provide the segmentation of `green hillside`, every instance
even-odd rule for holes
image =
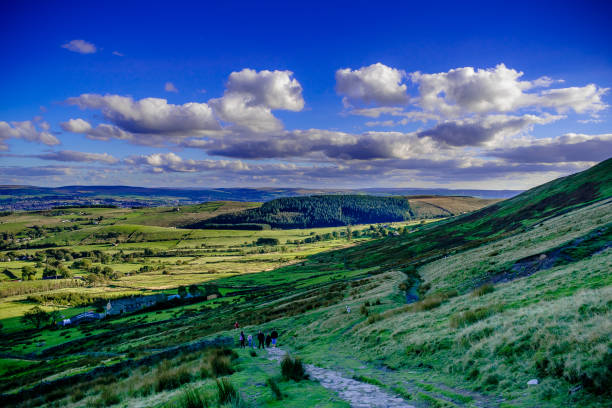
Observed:
[[[521,232],[526,231],[545,220],[564,214],[599,200],[612,197],[612,158],[583,172],[555,180],[527,191],[515,197],[495,204],[461,217],[451,219],[422,230],[408,236],[404,236],[386,241],[376,241],[347,251],[347,256],[355,266],[383,265],[387,267],[404,267],[411,264],[418,264],[462,250],[471,248]]]
[[[36,301],[66,302],[143,293],[178,293],[177,285],[196,293],[215,293],[212,298],[190,298],[75,327],[57,328],[18,323],[14,317],[0,320],[5,325],[0,335],[0,406],[103,406],[180,407],[201,406],[346,407],[350,393],[367,388],[372,396],[383,392],[416,407],[522,407],[607,407],[612,397],[612,159],[588,170],[553,181],[477,211],[435,222],[394,224],[382,233],[377,225],[365,226],[355,239],[346,228],[246,231],[172,229],[103,220],[107,224],[54,232],[60,238],[83,246],[23,250],[35,258],[22,261],[16,251],[0,251],[7,269],[14,274],[25,264],[91,261],[95,265],[108,254],[111,269],[135,268],[101,286],[68,285],[68,280],[0,283],[0,288],[12,296],[0,302],[0,313],[29,311]],[[253,335],[278,330],[280,349],[346,382],[319,381],[288,374],[274,359],[274,351],[240,349],[236,344],[240,330]],[[325,206],[303,214],[334,214]],[[70,316],[84,309],[71,306],[60,310]],[[222,399],[229,388],[235,389],[234,399]],[[30,227],[14,222],[7,226],[13,230]],[[292,221],[277,207],[281,222]],[[48,311],[56,306],[39,304]],[[277,243],[258,246],[257,241]]]

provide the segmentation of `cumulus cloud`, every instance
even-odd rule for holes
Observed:
[[[50,126],[45,122],[39,122],[38,125],[33,121],[13,121],[9,123],[0,120],[0,150],[7,150],[8,148],[4,141],[11,138],[21,139],[44,144],[51,146],[60,144],[60,141],[48,131]],[[42,130],[38,129],[39,126]]]
[[[510,112],[525,108],[551,108],[561,113],[572,110],[578,113],[597,112],[607,107],[600,98],[609,90],[592,84],[582,87],[559,88],[535,92],[526,92],[535,88],[552,85],[553,81],[548,76],[531,81],[521,80],[523,72],[508,68],[502,63],[493,68],[485,69],[475,69],[471,67],[456,68],[445,72],[430,74],[415,72],[410,75],[411,80],[418,86],[420,96],[416,101],[424,110],[439,112],[447,117],[473,113],[480,114],[495,112]]]
[[[213,115],[212,110],[208,104],[191,102],[180,105],[169,104],[166,99],[156,98],[147,98],[136,100],[130,97],[115,95],[83,94],[78,97],[68,98],[66,102],[84,109],[99,109],[107,120],[118,126],[123,130],[134,133],[142,133],[176,135],[192,135],[207,131],[221,129]]]
[[[262,105],[274,110],[277,109],[283,110],[298,111],[302,110],[304,106],[304,101],[302,95],[302,88],[300,84],[296,79],[292,78],[293,72],[289,71],[273,71],[265,70],[257,72],[251,69],[244,69],[241,71],[231,73],[228,80],[226,87],[228,93],[249,95],[249,105]]]
[[[304,106],[301,84],[293,77],[293,71],[271,71],[265,70],[257,72],[251,69],[244,69],[238,72],[234,72],[230,74],[223,97],[209,100],[216,114],[224,121],[254,132],[270,132],[282,129],[282,123],[272,114],[271,110],[278,110],[301,111]]]
[[[86,133],[92,129],[91,124],[84,120],[79,118],[75,119],[71,119],[65,122],[60,123],[60,126],[66,131],[77,133]]]
[[[179,156],[171,152],[169,153],[158,153],[149,155],[133,156],[125,160],[126,164],[141,165],[147,165],[152,167],[153,171],[158,172],[200,172],[217,170],[230,171],[249,171],[249,166],[240,161],[214,160],[196,160],[190,159],[184,160]]]
[[[81,39],[76,39],[62,45],[61,47],[73,52],[84,54],[91,54],[96,52],[98,50],[94,44]]]
[[[59,176],[63,176],[73,174],[74,170],[70,167],[48,166],[23,167],[21,166],[7,166],[5,167],[0,167],[0,174],[3,176],[34,177]]]
[[[357,105],[375,104],[381,106],[391,106],[406,103],[409,99],[407,93],[407,86],[403,82],[406,75],[404,71],[389,67],[381,63],[376,63],[369,66],[354,70],[347,68],[337,70],[335,75],[336,83],[336,91],[339,95],[343,95],[343,100],[346,107]]]
[[[171,82],[166,82],[164,86],[164,90],[167,92],[171,92],[178,93],[178,90],[175,85]]]
[[[418,133],[419,137],[429,137],[439,142],[452,146],[478,146],[493,141],[499,141],[503,138],[512,137],[531,129],[534,124],[546,124],[563,118],[563,116],[557,115],[545,115],[539,116],[526,114],[522,116],[496,115],[490,115],[483,118],[471,118],[460,120],[454,120],[442,122],[432,128]]]
[[[557,138],[553,138],[533,139],[525,141],[521,141],[519,145],[506,148],[495,149],[487,153],[495,157],[501,158],[513,163],[552,163],[575,162],[597,162],[608,159],[612,151],[612,134],[592,135],[569,133]]]
[[[107,153],[91,153],[67,150],[59,151],[41,154],[34,156],[40,159],[47,160],[67,162],[99,162],[109,164],[113,164],[118,162],[118,159]]]
[[[209,102],[214,109],[216,114],[224,121],[236,125],[237,127],[258,133],[280,131],[283,127],[281,121],[276,118],[272,113],[270,108],[260,105],[254,105],[250,104],[248,95],[232,93],[227,93],[222,98],[212,99]]]

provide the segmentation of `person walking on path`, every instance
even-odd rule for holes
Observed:
[[[264,335],[260,330],[257,336],[258,344],[258,348],[265,348],[264,345],[265,336]]]
[[[253,341],[253,337],[250,333],[247,338],[248,342],[249,349],[250,348],[254,348]]]
[[[271,339],[271,338],[270,334],[268,334],[265,339],[266,347],[268,348],[270,347]]]
[[[237,330],[239,327],[239,325],[237,321],[234,323],[234,328]]]
[[[240,346],[241,348],[245,348],[245,336],[243,331],[241,331],[240,336]]]
[[[346,308],[347,313],[349,314],[351,313],[351,309],[350,306],[347,305]]]
[[[271,338],[272,345],[275,349],[276,345],[278,336],[278,332],[274,329],[273,329],[270,336]]]

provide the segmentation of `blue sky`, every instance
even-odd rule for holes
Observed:
[[[612,155],[612,137],[609,89],[612,85],[611,8],[604,2],[518,2],[491,7],[491,2],[449,3],[324,2],[292,7],[279,3],[228,2],[223,6],[194,2],[109,2],[99,5],[81,2],[5,2],[0,7],[4,19],[0,34],[5,62],[0,67],[0,183],[44,185],[91,184],[119,184],[153,186],[223,187],[235,186],[378,187],[527,188],[559,176],[583,169]]]

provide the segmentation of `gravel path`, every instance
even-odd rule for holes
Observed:
[[[375,385],[361,382],[348,378],[344,377],[339,373],[335,371],[314,366],[306,363],[305,367],[307,374],[313,379],[319,381],[322,386],[337,393],[340,398],[350,403],[351,407],[358,408],[415,408],[414,406],[406,403],[403,399],[393,395]],[[268,348],[268,359],[280,361],[286,353],[284,350],[277,348]]]

